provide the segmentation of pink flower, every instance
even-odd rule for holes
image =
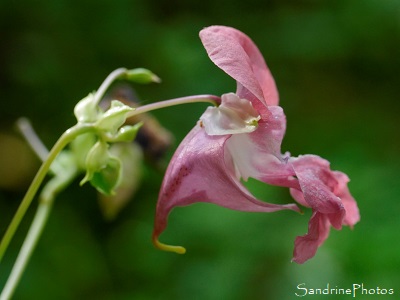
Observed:
[[[286,119],[281,107],[277,106],[279,101],[274,80],[261,54],[256,46],[246,35],[235,29],[222,26],[214,26],[201,30],[200,37],[211,60],[237,82],[237,93],[223,94],[219,107],[209,107],[202,116],[199,122],[181,143],[169,164],[161,189],[157,206],[153,240],[156,246],[165,250],[181,253],[185,251],[182,247],[164,245],[157,240],[166,227],[168,215],[172,208],[198,202],[209,202],[228,208],[242,211],[269,212],[285,209],[299,210],[295,204],[280,205],[267,203],[255,199],[241,183],[240,179],[246,180],[251,177],[269,184],[289,187],[292,195],[297,202],[313,209],[313,214],[309,223],[309,232],[304,236],[296,238],[293,260],[301,264],[315,255],[317,249],[327,237],[331,225],[338,230],[343,225],[353,226],[359,219],[358,209],[347,188],[348,177],[343,173],[331,171],[328,162],[317,156],[307,155],[296,158],[281,154],[281,144],[286,128]]]

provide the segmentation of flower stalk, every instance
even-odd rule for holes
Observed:
[[[105,93],[112,83],[119,78],[124,76],[129,71],[125,68],[118,68],[109,74],[100,86],[98,90],[96,91],[95,96],[95,102],[98,104],[103,97]]]
[[[0,245],[0,263],[2,259],[8,246],[18,227],[31,203],[46,175],[50,169],[51,165],[54,161],[58,154],[75,138],[79,135],[88,132],[92,130],[92,127],[89,125],[85,125],[79,124],[67,130],[59,139],[53,147],[49,153],[47,158],[42,164],[28,189],[18,209],[6,231],[5,235],[4,235]]]
[[[144,113],[155,110],[169,107],[183,104],[200,103],[210,103],[214,106],[218,106],[221,101],[219,97],[212,95],[196,95],[194,96],[190,96],[161,101],[138,107],[134,110],[128,113],[127,116],[128,118]]]

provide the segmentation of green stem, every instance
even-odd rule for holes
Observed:
[[[29,260],[35,248],[50,214],[56,195],[68,186],[78,173],[78,169],[74,168],[55,176],[46,184],[41,193],[40,198],[39,205],[36,213],[27,235],[18,256],[11,272],[0,296],[0,300],[7,300],[11,298],[19,282]]]
[[[32,201],[45,176],[48,172],[52,163],[64,147],[68,144],[76,137],[81,134],[92,130],[92,126],[88,125],[80,124],[81,125],[76,125],[67,130],[58,140],[51,150],[46,160],[44,161],[33,180],[20,205],[9,226],[1,242],[0,247],[0,261],[1,261],[7,248],[19,225],[21,221]]]
[[[140,114],[154,110],[168,107],[178,105],[184,104],[204,102],[214,104],[212,105],[217,106],[221,101],[219,97],[212,95],[198,95],[194,96],[191,96],[172,99],[153,103],[135,108],[135,109],[127,114],[127,118]]]
[[[110,73],[107,77],[103,82],[97,91],[95,95],[96,104],[97,102],[98,104],[103,97],[105,93],[111,84],[122,75],[126,74],[127,70],[126,68],[119,68]]]
[[[0,298],[0,300],[6,300],[10,299],[19,281],[29,259],[36,245],[42,231],[47,220],[52,207],[51,204],[45,203],[47,204],[40,204],[38,208],[35,216],[20,252],[2,292]]]

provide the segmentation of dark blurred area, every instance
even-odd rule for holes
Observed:
[[[197,34],[204,26],[225,25],[235,27],[250,36],[260,48],[276,81],[288,123],[282,150],[294,154],[317,154],[329,160],[332,168],[347,173],[351,180],[349,186],[360,207],[361,221],[354,229],[332,230],[331,235],[312,260],[303,265],[290,263],[295,236],[306,234],[310,211],[302,215],[291,212],[260,214],[237,212],[204,203],[176,209],[171,215],[169,228],[160,240],[186,246],[188,252],[183,256],[157,251],[150,242],[156,201],[164,170],[147,163],[143,165],[141,185],[129,204],[112,223],[105,221],[98,207],[96,191],[88,185],[79,188],[79,179],[58,197],[47,226],[17,290],[14,299],[292,299],[296,299],[297,285],[303,283],[310,288],[324,288],[328,284],[346,289],[361,283],[370,288],[394,288],[395,294],[380,297],[391,299],[400,292],[400,243],[397,236],[400,228],[399,140],[400,48],[400,0],[276,1],[158,1],[146,0],[97,1],[57,0],[0,1],[0,234],[4,233],[39,165],[39,161],[29,149],[15,129],[15,121],[22,116],[29,118],[44,143],[50,148],[64,131],[75,123],[73,108],[78,101],[97,88],[111,71],[120,67],[150,69],[162,79],[162,83],[134,87],[143,104],[187,95],[204,94],[220,94],[235,91],[235,82],[210,62]],[[181,140],[193,126],[205,109],[205,103],[170,108],[153,112],[159,123],[174,134],[175,143],[165,157],[166,163]],[[35,201],[9,248],[0,269],[0,287],[5,282],[36,208]],[[251,180],[246,184],[259,198],[278,203],[292,201],[287,190],[267,186]],[[323,294],[312,299],[326,299]],[[331,300],[345,297],[331,295]]]

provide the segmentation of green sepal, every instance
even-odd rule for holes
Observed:
[[[95,187],[98,191],[106,195],[114,195],[116,187],[118,186],[121,179],[122,170],[121,166],[121,162],[118,158],[114,157],[109,157],[108,163],[105,167],[98,171],[93,173],[93,175],[90,180],[91,185]]]
[[[162,81],[159,77],[149,70],[144,68],[136,68],[134,69],[128,70],[126,73],[126,79],[133,82],[141,84],[146,84],[154,82],[159,83]]]
[[[124,124],[128,113],[135,109],[128,106],[117,100],[113,100],[109,109],[100,117],[96,123],[96,127],[101,130],[108,132],[112,134],[115,134],[120,126]]]

